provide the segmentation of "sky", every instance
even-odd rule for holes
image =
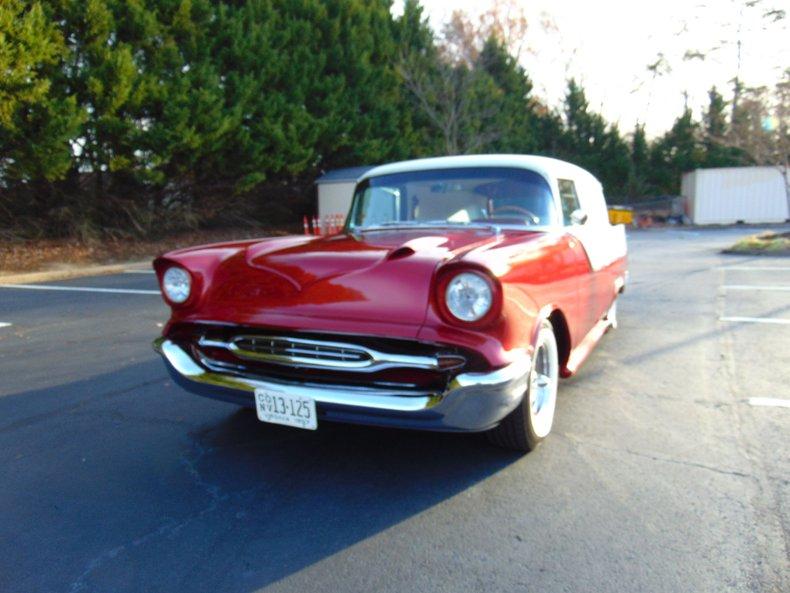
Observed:
[[[773,85],[790,64],[790,0],[761,0],[753,7],[746,6],[747,0],[587,0],[513,0],[523,7],[530,23],[526,43],[529,49],[520,57],[535,86],[535,94],[555,107],[560,105],[567,79],[572,76],[583,83],[591,106],[627,133],[638,122],[645,124],[648,136],[656,136],[667,130],[682,111],[686,100],[697,115],[707,103],[707,90],[715,84],[728,100],[732,94],[732,82],[737,70],[737,39],[741,39],[741,80],[748,86]],[[454,10],[462,10],[474,16],[489,6],[488,0],[421,0],[434,30],[438,30]],[[661,52],[672,70],[654,79],[646,66],[655,62]],[[774,24],[762,15],[771,8],[787,10],[787,18]],[[705,54],[704,58],[683,59],[688,50]],[[547,19],[554,25],[547,29],[540,24]]]

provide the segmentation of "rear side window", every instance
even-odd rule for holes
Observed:
[[[572,180],[558,179],[558,184],[562,208],[563,220],[565,225],[571,225],[571,212],[580,208],[579,201],[574,182]]]

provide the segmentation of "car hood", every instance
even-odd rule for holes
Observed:
[[[212,246],[168,254],[165,258],[182,264],[197,275],[201,293],[192,310],[192,317],[254,325],[275,325],[278,316],[333,320],[334,327],[345,321],[385,322],[419,327],[423,322],[431,295],[434,274],[440,265],[463,258],[473,252],[485,251],[503,240],[503,236],[487,228],[467,229],[417,229],[372,231],[356,234],[342,234],[326,237],[284,237],[240,244]]]

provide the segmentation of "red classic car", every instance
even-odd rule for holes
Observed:
[[[446,431],[486,432],[495,444],[526,451],[535,447],[551,432],[559,377],[572,376],[606,330],[615,324],[615,301],[627,282],[625,228],[610,225],[600,182],[582,168],[554,159],[520,155],[438,157],[376,167],[359,179],[344,229],[330,237],[290,236],[210,245],[174,251],[156,259],[153,265],[172,315],[156,345],[175,381],[191,392],[256,408],[259,420],[310,429],[325,420]]]

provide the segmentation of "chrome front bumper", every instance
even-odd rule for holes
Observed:
[[[529,356],[524,352],[512,363],[505,367],[486,373],[463,373],[454,377],[444,392],[418,395],[390,390],[341,386],[291,383],[212,372],[202,367],[180,346],[165,338],[159,338],[154,343],[154,349],[163,356],[168,370],[176,383],[192,393],[254,408],[254,390],[261,388],[312,398],[316,401],[320,420],[432,430],[476,432],[488,430],[496,425],[519,404],[526,389],[531,363]]]

